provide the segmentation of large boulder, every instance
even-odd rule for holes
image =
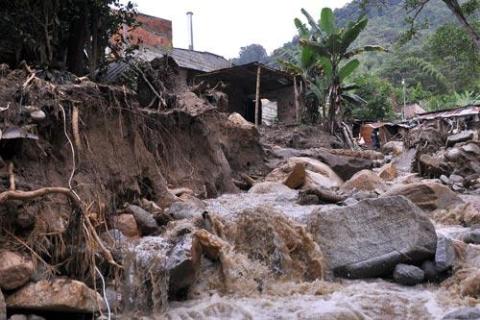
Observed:
[[[417,267],[412,265],[402,264],[398,264],[395,268],[393,273],[393,277],[396,282],[403,285],[412,286],[420,283],[425,279],[425,274],[423,270]]]
[[[433,182],[421,182],[409,184],[399,185],[395,186],[384,194],[384,196],[393,196],[400,195],[404,196],[421,208],[428,211],[432,211],[438,209],[448,209],[463,203],[461,198],[447,187],[441,184]]]
[[[371,169],[375,167],[381,159],[380,160],[380,155],[359,152],[350,154],[336,154],[332,151],[324,150],[322,148],[321,152],[315,154],[317,158],[330,167],[341,179],[346,180],[350,179],[354,174],[362,170],[367,169]]]
[[[2,293],[0,289],[0,320],[6,320],[6,306],[3,294]]]
[[[341,190],[344,191],[377,191],[382,194],[386,189],[385,183],[377,174],[370,170],[363,170],[358,172],[342,185]]]
[[[174,297],[185,292],[195,281],[200,265],[200,247],[194,242],[191,234],[187,234],[180,238],[176,244],[168,254],[168,257],[166,263],[166,269],[169,275],[169,295]]]
[[[69,279],[57,278],[52,281],[42,280],[38,282],[29,284],[16,291],[11,295],[7,297],[6,302],[8,308],[20,310],[38,311],[59,312],[88,313],[93,313],[99,311],[103,306],[103,301],[100,295],[93,290],[89,288],[83,283],[79,281]]]
[[[29,281],[34,271],[34,265],[32,261],[16,253],[9,251],[2,251],[0,254],[0,288],[4,290],[10,290],[15,289],[20,287]]]
[[[444,236],[439,235],[437,241],[437,246],[435,256],[435,263],[436,269],[440,272],[446,271],[454,266],[456,261],[456,255],[454,245],[452,240]]]
[[[400,263],[417,263],[435,256],[437,238],[434,226],[421,210],[405,197],[396,196],[376,199],[368,199],[351,206],[317,210],[312,212],[307,222],[309,230],[327,258],[327,263],[335,275],[352,278],[362,278],[375,277],[391,273],[396,265]]]
[[[344,181],[327,165],[318,160],[306,157],[293,157],[288,160],[287,164],[275,169],[270,173],[269,173],[265,179],[267,181],[282,182],[293,188],[307,187],[328,188],[339,187]]]

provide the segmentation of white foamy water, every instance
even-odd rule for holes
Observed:
[[[322,296],[304,295],[295,295],[288,297],[265,296],[253,297],[222,297],[215,295],[203,299],[171,304],[167,317],[172,320],[201,319],[233,319],[238,320],[257,319],[261,320],[280,319],[390,319],[406,320],[440,319],[447,313],[460,306],[449,303],[445,292],[440,289],[430,288],[426,286],[406,287],[380,280],[371,281],[346,281],[341,289],[331,294]]]
[[[215,213],[225,218],[232,218],[246,209],[252,209],[259,206],[269,206],[283,213],[287,216],[299,222],[304,222],[306,217],[314,210],[321,207],[320,205],[300,205],[295,202],[298,196],[298,192],[292,190],[292,192],[279,194],[273,193],[260,194],[250,193],[229,194],[223,195],[219,198],[206,200],[207,208],[209,212]]]

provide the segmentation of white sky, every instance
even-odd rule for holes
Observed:
[[[269,54],[284,43],[290,41],[296,32],[293,22],[294,17],[303,17],[299,9],[304,8],[315,18],[319,17],[321,9],[327,6],[333,8],[342,7],[348,0],[212,0],[132,0],[137,6],[138,11],[146,14],[171,20],[173,25],[173,43],[175,47],[188,48],[189,40],[188,22],[186,12],[193,11],[194,41],[194,49],[200,51],[207,51],[221,55],[227,58],[237,57],[241,47],[254,43],[258,43],[264,46]]]

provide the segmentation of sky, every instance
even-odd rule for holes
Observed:
[[[325,7],[337,8],[343,6],[348,0],[212,0],[132,0],[137,6],[137,11],[150,15],[171,20],[173,25],[173,46],[181,48],[188,48],[189,42],[189,31],[186,11],[193,11],[194,43],[194,49],[200,51],[207,51],[221,55],[227,58],[237,57],[241,47],[254,43],[262,44],[269,54],[275,49],[292,39],[296,32],[293,22],[294,17],[303,17],[299,9],[304,8],[314,17],[319,17],[321,9]]]

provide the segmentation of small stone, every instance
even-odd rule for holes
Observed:
[[[297,189],[301,187],[305,184],[306,180],[306,176],[305,167],[302,163],[296,163],[292,171],[288,176],[284,183],[287,186],[292,189]]]
[[[379,177],[386,181],[391,181],[395,179],[398,175],[398,172],[396,166],[392,163],[388,163],[382,167],[378,173]]]
[[[122,232],[125,236],[134,238],[140,236],[140,231],[139,231],[137,223],[133,214],[120,214],[115,220],[115,227]]]
[[[28,320],[27,316],[22,314],[16,314],[12,315],[9,319],[10,320]]]
[[[29,281],[34,271],[34,266],[32,261],[16,253],[9,251],[2,251],[0,254],[0,288],[4,290],[12,290],[18,288],[22,286]]]
[[[0,320],[6,320],[6,306],[5,302],[4,297],[1,290],[0,291]]]
[[[439,273],[436,266],[434,262],[427,260],[429,261],[426,261],[422,264],[421,269],[424,271],[425,279],[426,280],[430,282],[435,282],[439,280]]]
[[[451,183],[451,182],[447,176],[443,175],[440,176],[440,180],[443,184],[448,185],[452,184]]]
[[[477,229],[470,231],[464,235],[463,240],[465,243],[474,244],[480,244],[480,229]]]
[[[37,110],[30,113],[30,116],[33,120],[38,121],[44,120],[46,118],[46,114],[41,110]]]
[[[460,308],[446,314],[442,319],[443,320],[479,320],[480,318],[480,310],[479,308],[469,307],[463,307],[465,308]]]
[[[455,184],[463,184],[464,180],[464,178],[462,176],[454,174],[451,174],[449,178],[450,181]]]
[[[435,257],[435,265],[438,271],[443,272],[453,267],[456,260],[456,256],[455,251],[452,240],[444,236],[438,235],[437,238],[437,243]]]
[[[127,207],[128,211],[132,213],[136,221],[138,227],[142,236],[150,235],[157,232],[159,228],[156,221],[151,213],[138,206],[134,205],[130,205]]]
[[[28,315],[27,319],[30,320],[46,320],[45,318],[34,314],[29,314],[31,315]]]
[[[403,285],[412,286],[420,283],[425,279],[425,274],[423,270],[415,266],[411,265],[402,264],[398,264],[395,268],[393,275],[394,280],[398,283]]]
[[[180,201],[172,203],[170,207],[166,210],[166,214],[170,216],[175,220],[188,219],[201,216],[201,214],[205,211],[205,207],[201,207],[193,202],[188,201],[186,202]]]

